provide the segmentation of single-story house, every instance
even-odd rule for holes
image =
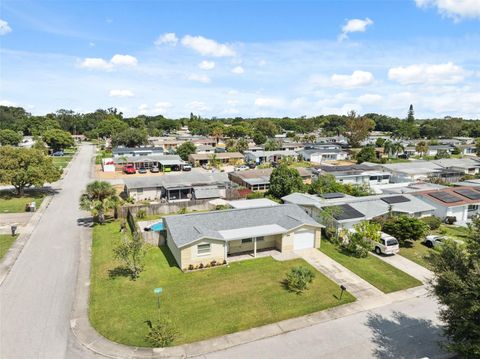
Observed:
[[[324,161],[338,161],[347,159],[348,155],[347,152],[343,151],[338,145],[316,145],[315,148],[307,147],[306,145],[305,149],[297,152],[305,161],[309,161],[313,163],[321,163]]]
[[[119,170],[126,164],[133,164],[136,169],[143,168],[149,169],[153,167],[158,167],[161,171],[165,172],[176,171],[180,171],[186,163],[177,155],[147,155],[143,156],[116,157],[113,159]]]
[[[210,154],[215,153],[215,147],[214,147],[210,145],[206,145],[200,144],[196,146],[196,150],[195,153],[200,154]]]
[[[270,177],[273,170],[272,168],[267,168],[263,169],[257,169],[242,171],[238,171],[229,173],[229,177],[230,181],[248,189],[252,191],[268,191],[270,184]],[[297,169],[305,184],[310,184],[312,179],[312,170],[305,168],[297,168]]]
[[[213,157],[222,164],[233,165],[244,164],[244,157],[242,153],[236,152],[225,152],[223,153],[215,153],[191,154],[188,157],[188,161],[194,166],[211,165]]]
[[[442,159],[430,161],[440,166],[445,169],[449,169],[461,171],[465,174],[474,175],[478,174],[480,171],[480,161],[475,158],[450,158],[446,159]]]
[[[326,225],[328,220],[324,217],[327,212],[333,219],[333,225],[338,229],[348,229],[363,220],[370,220],[374,218],[388,215],[389,213],[396,214],[404,214],[416,217],[421,217],[430,216],[434,213],[435,207],[410,194],[377,195],[360,197],[355,197],[339,193],[324,194],[323,197],[302,193],[293,193],[282,198],[285,203],[290,203],[299,205],[313,218]]]
[[[258,164],[265,163],[269,163],[278,162],[282,159],[289,158],[293,160],[297,160],[298,155],[295,151],[287,150],[277,150],[273,151],[245,151],[244,155],[247,162],[253,162]]]
[[[438,190],[434,190],[418,192],[413,194],[425,202],[431,205],[435,208],[434,215],[445,220],[446,217],[455,217],[457,224],[467,224],[473,216],[479,213],[480,197],[480,188],[477,186],[465,186],[463,187],[450,187]]]
[[[189,172],[187,173],[148,177],[134,177],[125,179],[124,192],[127,197],[131,197],[138,201],[148,200],[153,201],[178,202],[185,201],[221,198],[225,198],[230,184],[227,174],[223,173],[205,173]]]
[[[302,143],[284,142],[283,142],[280,147],[281,150],[298,151],[304,149],[305,145]]]
[[[316,169],[316,171],[319,175],[326,174],[333,175],[338,182],[346,184],[350,184],[374,186],[390,183],[391,174],[386,171],[381,171],[366,165],[358,164],[352,164],[354,165],[333,166],[323,165]]]
[[[162,147],[133,147],[135,148],[127,147],[117,147],[112,150],[112,154],[114,158],[121,157],[151,156],[152,155],[163,155],[164,151]]]
[[[193,214],[167,216],[163,218],[164,226],[166,233],[166,243],[180,268],[185,270],[191,265],[207,264],[213,261],[222,263],[235,255],[243,253],[251,253],[256,256],[257,251],[275,249],[280,252],[291,252],[295,250],[310,248],[318,248],[320,244],[322,226],[305,213],[301,208],[295,205],[280,205],[267,207],[227,210]]]

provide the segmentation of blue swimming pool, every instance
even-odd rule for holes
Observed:
[[[156,223],[151,225],[150,228],[153,231],[160,231],[164,230],[164,226],[163,222],[158,222]]]

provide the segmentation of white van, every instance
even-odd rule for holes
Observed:
[[[381,254],[395,254],[399,252],[399,244],[396,238],[383,232],[381,232],[381,237],[380,242],[376,242],[374,250],[376,254],[380,255]]]

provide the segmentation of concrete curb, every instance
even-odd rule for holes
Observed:
[[[8,275],[24,247],[27,243],[41,218],[51,201],[54,195],[47,195],[43,200],[41,205],[24,228],[24,232],[20,234],[4,257],[0,262],[0,287]]]
[[[103,357],[119,359],[144,358],[183,358],[199,356],[267,338],[276,336],[324,322],[377,308],[397,302],[428,295],[427,286],[421,286],[389,294],[384,294],[314,313],[222,336],[193,343],[167,348],[149,348],[133,347],[112,342],[99,334],[91,325],[88,315],[91,247],[92,243],[91,229],[82,232],[78,275],[75,297],[70,324],[72,332],[78,343],[87,349]]]

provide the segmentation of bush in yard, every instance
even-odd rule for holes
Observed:
[[[421,222],[422,221],[428,225],[431,230],[435,230],[439,228],[442,222],[441,219],[435,216],[427,216],[429,217],[425,217],[421,218]]]
[[[142,209],[140,210],[138,210],[136,214],[136,218],[138,219],[142,219],[146,218],[147,215],[146,210]]]
[[[393,236],[402,244],[407,240],[415,241],[424,239],[429,232],[429,227],[426,223],[421,220],[417,218],[404,215],[400,215],[402,216],[393,217],[388,220],[383,226],[383,231]]]
[[[156,321],[152,323],[149,319],[146,322],[149,328],[149,331],[145,338],[148,343],[155,347],[167,347],[171,345],[177,336],[178,334],[177,330],[170,320],[165,318],[161,318]]]
[[[146,252],[143,238],[139,233],[135,232],[131,238],[125,234],[121,241],[113,250],[115,258],[122,261],[125,265],[129,272],[132,280],[136,280],[139,276],[144,267],[144,259]]]
[[[375,242],[380,242],[381,232],[380,234],[381,227],[379,224],[372,222],[366,221],[362,221],[354,226],[355,231],[348,234],[346,240],[342,245],[345,250],[354,256],[359,258],[363,258],[367,257],[369,252],[373,250]]]
[[[287,273],[285,282],[286,286],[289,290],[298,294],[301,294],[303,291],[308,289],[308,285],[312,282],[315,277],[315,273],[308,268],[299,266],[291,269],[290,273]]]
[[[451,225],[452,225],[457,221],[456,216],[447,216],[445,219],[445,223]]]

